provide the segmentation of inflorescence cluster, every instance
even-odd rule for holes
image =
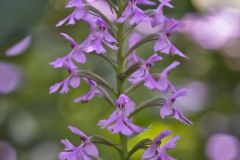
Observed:
[[[168,78],[168,73],[181,64],[176,60],[159,73],[152,73],[151,69],[156,62],[164,60],[158,53],[178,56],[188,59],[188,57],[175,47],[169,38],[173,32],[178,30],[183,27],[183,24],[175,19],[165,16],[163,11],[165,7],[173,8],[169,0],[161,0],[157,1],[147,0],[120,0],[116,1],[108,0],[69,0],[66,7],[75,9],[72,13],[58,23],[57,27],[64,25],[73,25],[80,20],[86,22],[91,30],[87,38],[80,44],[68,35],[64,33],[60,33],[71,45],[71,51],[65,56],[57,59],[50,63],[54,68],[63,68],[67,70],[69,74],[64,80],[53,85],[50,89],[50,93],[60,92],[61,94],[68,93],[71,88],[76,88],[80,87],[80,82],[85,81],[89,86],[89,90],[86,94],[74,99],[78,103],[88,102],[96,96],[102,97],[114,107],[114,111],[107,119],[99,121],[98,126],[105,128],[113,134],[118,134],[120,137],[120,144],[113,143],[105,138],[97,136],[88,137],[78,129],[72,126],[68,126],[71,132],[80,136],[82,142],[79,146],[75,146],[67,139],[61,141],[65,146],[65,150],[59,154],[59,160],[88,160],[101,159],[97,148],[93,142],[100,143],[114,147],[119,153],[122,160],[129,160],[132,155],[139,149],[146,149],[141,159],[144,160],[174,160],[165,151],[175,148],[176,142],[179,138],[178,136],[172,138],[164,145],[161,144],[162,139],[170,135],[171,130],[163,130],[154,140],[146,139],[142,140],[134,147],[130,150],[127,143],[130,138],[143,132],[144,128],[133,123],[132,118],[136,113],[152,106],[160,106],[160,117],[164,118],[169,116],[176,119],[185,124],[192,125],[192,122],[185,117],[174,105],[175,99],[187,95],[187,89],[177,89]],[[89,54],[94,54],[102,58],[111,65],[116,74],[116,85],[109,84],[104,78],[88,70],[83,70],[78,68],[77,63],[81,64],[85,64]],[[132,91],[142,85],[151,90],[157,90],[170,96],[165,100],[159,96],[147,100],[136,107],[135,102],[127,95]],[[140,23],[149,23],[153,28],[158,27],[160,32],[146,36],[144,36],[134,30]],[[154,42],[153,53],[146,59],[141,58],[137,53],[137,48],[149,42]],[[95,1],[100,1],[104,2],[106,8],[110,8],[111,12],[118,17],[114,20],[109,18],[99,10],[91,5]],[[110,56],[109,50],[115,54]],[[144,10],[142,8],[155,8]]]

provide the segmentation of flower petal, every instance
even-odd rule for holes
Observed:
[[[86,135],[81,131],[75,127],[71,126],[68,127],[71,132],[80,136],[81,139],[86,139],[84,140],[88,139],[87,135]]]
[[[76,88],[80,86],[80,77],[78,76],[72,76],[69,82],[70,85],[74,88]]]

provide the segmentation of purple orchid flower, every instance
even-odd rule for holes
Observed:
[[[160,4],[157,8],[158,9],[153,10],[152,15],[151,13],[152,19],[151,24],[153,28],[155,27],[163,24],[167,18],[166,17],[163,13],[163,10],[165,6],[171,8],[172,8],[174,7],[170,4],[171,0],[160,0],[161,3]]]
[[[59,154],[59,160],[93,160],[99,157],[99,152],[97,148],[96,147],[85,134],[76,128],[72,126],[69,126],[69,130],[73,133],[79,135],[81,140],[82,140],[82,144],[81,144],[77,147],[76,147],[67,139],[65,139],[61,141],[65,146],[65,150]]]
[[[166,6],[170,8],[174,8],[172,4],[171,6],[170,2],[173,0],[158,0],[162,3],[159,5],[163,7]]]
[[[165,19],[162,29],[162,31],[160,35],[158,40],[157,40],[155,44],[154,49],[155,52],[159,51],[164,53],[166,54],[170,54],[177,55],[181,57],[186,58],[188,59],[189,58],[185,55],[179,50],[170,42],[168,38],[171,34],[172,32],[177,30],[183,27],[184,24],[179,22],[176,20],[172,18],[170,19]]]
[[[144,11],[140,9],[137,5],[138,4],[142,4],[151,5],[155,4],[154,2],[147,0],[130,0],[127,6],[123,12],[121,17],[118,20],[119,23],[122,23],[126,21],[127,20],[129,20],[129,22],[131,25],[138,24],[141,22],[149,22],[151,21],[151,17],[147,16],[144,12]]]
[[[84,95],[79,97],[74,100],[77,103],[82,103],[87,102],[91,100],[96,96],[101,96],[103,95],[101,91],[97,88],[97,83],[93,80],[89,78],[83,78],[83,80],[87,82],[90,86],[90,90],[85,94]]]
[[[187,90],[185,89],[176,90],[172,85],[173,89],[173,93],[167,100],[160,110],[160,114],[161,118],[165,118],[166,116],[170,116],[174,118],[187,125],[192,125],[192,122],[185,117],[176,109],[175,109],[173,105],[177,98],[184,96],[188,95],[187,94]]]
[[[136,84],[140,82],[144,81],[144,84],[147,88],[152,89],[156,88],[156,82],[150,72],[151,67],[152,67],[154,62],[162,60],[162,57],[156,54],[154,54],[151,56],[145,61],[144,62],[142,66],[130,76],[128,80],[133,84]]]
[[[98,125],[103,128],[108,128],[108,130],[114,134],[122,134],[128,136],[130,136],[134,134],[140,133],[145,130],[144,129],[144,128],[138,126],[132,123],[133,122],[129,119],[128,118],[129,114],[133,112],[134,110],[135,105],[134,102],[129,99],[130,98],[123,94],[122,93],[116,101],[116,104],[117,108],[110,116],[108,120],[103,120],[99,121]]]
[[[87,16],[89,15],[86,11],[84,7],[85,5],[83,1],[84,0],[69,0],[66,6],[64,7],[67,8],[75,8],[73,12],[65,18],[57,23],[56,27],[59,27],[65,24],[69,25],[73,25],[75,24],[77,20],[81,20],[81,19],[87,22],[92,23],[92,21],[91,17]]]
[[[20,67],[16,65],[11,63],[2,62],[0,61],[0,94],[7,94],[11,93],[16,90],[18,89],[18,87],[22,84],[23,72],[21,68],[18,68]]]
[[[171,87],[171,83],[168,79],[168,73],[175,68],[181,63],[177,61],[175,61],[167,67],[160,73],[159,78],[156,83],[156,88],[163,92],[167,92]]]
[[[128,40],[128,49],[130,49],[132,47],[142,39],[142,36],[141,35],[137,33],[133,33],[133,35],[132,33]],[[143,60],[139,57],[137,56],[136,51],[135,49],[128,57],[128,66],[131,66],[138,62],[143,62]]]
[[[80,63],[84,64],[86,61],[86,57],[83,51],[82,52],[82,47],[78,45],[76,41],[66,34],[62,33],[61,34],[65,39],[71,43],[71,45],[72,51],[67,55],[63,57],[59,58],[56,60],[50,63],[54,68],[59,68],[64,67],[64,65],[70,66],[71,71],[72,70],[76,68],[77,68],[75,64],[74,65],[73,60],[79,63]]]
[[[171,133],[171,131],[169,130],[164,130],[155,138],[149,148],[143,154],[141,159],[144,160],[175,160],[175,159],[169,156],[166,152],[170,149],[174,149],[176,146],[176,142],[181,138],[178,136],[176,136],[167,141],[166,145],[160,146],[162,142],[160,141],[164,138],[170,135]]]
[[[85,47],[85,51],[88,53],[95,51],[98,54],[102,54],[106,52],[106,50],[103,46],[103,44],[104,44],[110,48],[114,50],[118,50],[117,44],[117,40],[108,32],[108,28],[107,24],[101,19],[99,18],[97,19],[96,20],[96,29],[92,31],[92,32],[88,37],[83,44]]]
[[[62,81],[55,84],[50,87],[50,93],[55,93],[62,87],[61,91],[60,89],[60,94],[64,94],[69,92],[69,86],[71,86],[73,88],[78,88],[80,85],[80,78],[76,70],[76,69],[77,68],[73,69],[69,66],[67,65],[62,66],[67,69],[69,73],[69,76],[67,78]]]

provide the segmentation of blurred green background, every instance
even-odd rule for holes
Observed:
[[[89,135],[94,134],[102,134],[118,142],[118,136],[113,136],[105,130],[99,129],[96,125],[100,119],[106,119],[112,111],[108,104],[98,97],[86,104],[75,104],[72,100],[89,89],[86,84],[82,83],[80,89],[72,90],[68,95],[49,94],[49,86],[63,79],[67,74],[62,70],[54,70],[48,64],[56,58],[65,55],[69,50],[69,44],[58,33],[63,32],[68,33],[80,42],[87,36],[89,30],[86,24],[78,22],[77,25],[58,28],[54,27],[57,22],[72,11],[64,9],[65,0],[0,0],[0,122],[0,160],[55,160],[59,151],[64,150],[59,139],[68,138],[77,145],[79,141],[78,137],[71,134],[67,129],[67,125],[74,125]],[[181,60],[182,65],[176,69],[170,78],[178,87],[183,86],[190,89],[189,96],[177,102],[178,107],[194,122],[194,126],[189,127],[171,119],[162,120],[159,116],[159,108],[153,108],[137,115],[134,120],[138,124],[149,126],[149,130],[129,141],[131,146],[139,140],[145,137],[154,137],[164,129],[173,129],[173,135],[180,135],[181,139],[174,150],[169,153],[180,160],[223,160],[214,156],[219,155],[225,160],[240,160],[239,140],[240,136],[240,53],[240,32],[236,28],[240,28],[239,17],[240,2],[236,0],[226,2],[217,0],[184,0],[180,1],[172,0],[175,8],[167,11],[168,15],[194,23],[187,25],[185,32],[173,35],[174,42],[191,60]],[[87,65],[83,67],[89,69],[107,78],[109,82],[114,83],[114,74],[104,62],[96,57],[89,56]],[[30,36],[26,49],[19,53],[6,52],[9,48],[30,34]],[[138,102],[157,94],[140,87],[137,92],[131,94],[132,98]],[[117,160],[115,150],[107,147],[98,145],[101,156],[105,160]],[[151,45],[147,44],[139,52],[143,57],[152,53]],[[164,56],[167,60],[157,65],[156,68],[162,68],[177,58]],[[138,160],[142,152],[140,151],[131,159]],[[228,138],[215,138],[220,134]],[[228,155],[221,155],[223,151],[227,151]],[[218,145],[226,147],[219,149]],[[1,157],[5,154],[5,159]]]

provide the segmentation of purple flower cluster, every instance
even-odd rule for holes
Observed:
[[[111,9],[112,14],[118,15],[116,20],[112,20],[91,5],[92,0],[69,0],[65,8],[74,8],[73,12],[57,24],[57,28],[65,24],[70,25],[76,24],[79,20],[84,21],[88,24],[91,30],[86,39],[79,44],[72,38],[64,33],[60,34],[71,44],[71,51],[65,56],[57,59],[49,64],[55,68],[63,68],[67,70],[69,74],[63,81],[57,83],[50,87],[50,93],[55,93],[59,91],[61,94],[69,92],[71,87],[75,89],[80,86],[81,80],[89,85],[89,91],[74,100],[78,103],[88,102],[98,95],[106,100],[113,106],[114,110],[108,119],[99,121],[98,126],[105,128],[113,134],[119,134],[122,140],[120,148],[111,142],[103,143],[111,146],[117,149],[121,155],[121,159],[125,160],[130,158],[125,147],[127,146],[126,137],[130,138],[144,131],[144,128],[134,123],[132,117],[138,112],[148,107],[147,104],[160,106],[160,117],[164,118],[169,116],[187,125],[192,125],[192,122],[186,118],[174,104],[177,99],[187,94],[187,89],[179,89],[168,79],[168,74],[181,63],[176,60],[160,72],[154,73],[152,71],[154,64],[163,61],[163,57],[158,54],[176,55],[188,59],[169,39],[172,33],[182,28],[184,25],[175,19],[164,16],[164,7],[174,8],[170,3],[172,0],[159,0],[159,2],[154,2],[150,0],[138,0],[120,1],[116,4],[110,0],[94,0],[97,1],[104,1],[105,7]],[[67,140],[61,140],[65,146],[65,150],[59,154],[59,160],[86,160],[99,159],[99,154],[96,147],[86,135],[76,128],[70,126],[69,129],[75,134],[79,135],[82,142],[80,146],[76,147]],[[163,138],[168,137],[171,131],[166,130],[154,139],[149,147],[142,156],[142,160],[174,160],[165,152],[169,149],[175,148],[176,142],[179,138],[178,136],[172,138],[164,145],[160,145]],[[86,63],[89,53],[105,59],[107,63],[110,63],[116,73],[116,86],[111,85],[102,77],[90,71],[79,69],[82,65]],[[139,105],[135,105],[134,101],[128,96],[129,88],[125,88],[128,81],[130,88],[134,89],[135,86],[142,85],[149,89],[169,95],[167,99],[163,102],[158,99],[146,103],[146,101]],[[143,36],[135,31],[135,27],[143,22],[152,24],[150,26],[160,28],[160,32],[153,35]],[[137,48],[150,41],[154,41],[153,54],[144,59],[138,55]],[[156,9],[142,10],[139,5],[144,5],[153,7],[157,5]],[[114,58],[108,54],[108,49],[116,53]],[[106,140],[101,139],[101,142]]]

